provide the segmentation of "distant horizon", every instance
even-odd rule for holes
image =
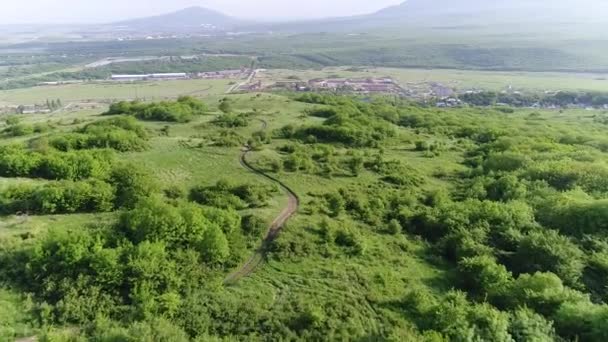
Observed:
[[[146,17],[162,15],[193,7],[199,7],[219,12],[228,16],[240,19],[275,22],[280,21],[316,19],[345,16],[360,15],[371,13],[387,7],[405,2],[404,0],[379,0],[372,3],[365,0],[333,0],[329,2],[321,0],[310,0],[303,4],[287,4],[280,0],[258,0],[255,4],[239,0],[177,0],[167,3],[163,1],[135,0],[130,1],[106,0],[102,3],[86,3],[76,0],[58,0],[52,3],[48,0],[23,0],[17,3],[13,2],[0,5],[0,11],[6,16],[0,26],[43,25],[88,25],[103,24]],[[73,11],[56,10],[57,8],[72,8]]]

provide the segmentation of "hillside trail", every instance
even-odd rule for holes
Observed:
[[[246,261],[244,265],[226,277],[224,281],[225,286],[235,284],[242,279],[250,275],[264,262],[267,249],[272,242],[277,238],[285,224],[299,209],[300,201],[298,195],[287,185],[278,179],[259,170],[254,167],[247,161],[247,157],[251,150],[250,146],[244,146],[239,161],[242,167],[251,172],[259,176],[267,179],[278,185],[281,189],[288,197],[288,201],[287,205],[275,219],[270,226],[266,236],[261,245],[250,258]],[[267,128],[267,122],[261,119],[263,131]]]
[[[283,182],[253,167],[247,160],[247,156],[251,151],[250,146],[245,146],[240,154],[239,161],[242,167],[249,171],[269,180],[278,185],[281,189],[288,197],[288,204],[274,220],[270,226],[266,236],[261,245],[249,259],[238,269],[225,278],[224,285],[233,285],[237,283],[242,279],[252,274],[264,261],[268,246],[277,238],[286,222],[298,211],[300,202],[298,195]],[[37,341],[37,337],[28,337],[15,340],[15,342],[33,342]],[[261,119],[263,131],[267,128],[267,122]]]

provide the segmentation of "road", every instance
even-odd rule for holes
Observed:
[[[245,85],[251,83],[257,74],[259,71],[260,73],[260,69],[255,69],[257,70],[253,70],[246,80],[240,83],[237,83],[231,86],[226,92],[226,94],[229,94],[239,89],[240,87]]]
[[[239,159],[241,166],[249,171],[269,180],[277,184],[288,197],[288,201],[287,205],[275,219],[271,224],[264,240],[262,244],[248,260],[245,264],[225,278],[224,283],[226,285],[234,284],[253,273],[264,261],[268,246],[277,238],[285,224],[299,209],[300,201],[298,195],[288,186],[280,180],[257,169],[250,164],[247,160],[247,156],[251,151],[249,147],[245,147],[242,152]],[[267,123],[263,121],[263,129],[266,129]]]

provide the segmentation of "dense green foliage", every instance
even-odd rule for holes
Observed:
[[[105,120],[89,124],[73,133],[56,134],[46,138],[50,146],[62,151],[98,148],[110,148],[121,152],[134,151],[141,151],[147,149],[147,143],[148,135],[144,127],[133,118],[129,117],[118,117],[111,119]]]
[[[542,106],[555,106],[559,107],[576,106],[592,106],[601,107],[608,104],[608,94],[596,92],[572,92],[560,91],[554,94],[546,95],[516,93],[516,94],[499,93],[488,91],[483,91],[464,94],[458,97],[466,103],[478,106],[489,106],[497,104],[509,105],[517,107]]]
[[[230,184],[228,181],[218,181],[215,185],[208,187],[202,186],[198,186],[192,189],[189,196],[191,200],[200,204],[223,208],[235,208],[239,209],[250,208],[257,208],[265,206],[267,202],[276,189],[272,187],[249,184],[237,185]]]
[[[322,94],[306,94],[293,99],[265,96],[297,111],[273,114],[248,110],[254,106],[235,96],[218,120],[174,125],[163,135],[152,137],[133,118],[122,117],[90,124],[65,135],[107,136],[99,133],[115,131],[138,138],[145,148],[118,148],[116,144],[53,144],[59,133],[49,133],[47,147],[33,141],[27,147],[6,146],[0,152],[0,169],[5,177],[36,177],[50,179],[6,185],[0,194],[2,213],[63,214],[106,212],[108,220],[65,227],[57,225],[35,234],[0,238],[0,284],[14,293],[30,293],[29,322],[17,315],[8,327],[44,326],[44,339],[76,338],[113,341],[150,339],[154,341],[271,340],[315,341],[328,340],[431,341],[605,341],[608,337],[608,238],[606,234],[608,187],[606,126],[587,114],[496,110],[492,108],[435,109],[389,99],[362,99]],[[229,287],[222,282],[267,235],[269,224],[284,207],[283,196],[269,180],[277,178],[297,192],[301,207],[276,240],[264,242],[257,257],[266,261],[253,276]],[[113,109],[137,117],[167,104],[114,104]],[[267,179],[238,166],[239,146],[251,136],[246,162],[269,175]],[[262,131],[252,130],[253,118],[264,123]],[[246,97],[262,109],[268,103]],[[144,123],[159,129],[165,123]],[[8,295],[11,303],[22,299]]]
[[[204,103],[191,97],[184,96],[173,102],[168,102],[152,103],[148,104],[136,102],[120,102],[112,104],[105,115],[113,115],[122,114],[131,115],[141,120],[156,121],[181,122],[189,122],[196,116],[204,114],[207,109]]]
[[[4,177],[23,177],[42,178],[52,180],[77,180],[89,178],[102,178],[106,177],[115,155],[109,150],[75,151],[66,152],[52,151],[43,152],[28,150],[20,146],[8,146],[0,148],[0,174]]]

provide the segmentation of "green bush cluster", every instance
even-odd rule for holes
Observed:
[[[47,215],[52,214],[89,213],[110,211],[114,208],[115,194],[115,189],[108,183],[98,180],[90,180],[81,182],[67,181],[52,182],[41,186],[33,185],[19,185],[11,187],[4,191],[0,195],[1,206],[3,214],[24,213],[31,213]]]
[[[240,114],[235,114],[230,112],[219,116],[215,121],[214,119],[213,124],[219,127],[228,128],[232,128],[245,127],[249,126],[249,115],[244,113]]]
[[[30,135],[35,133],[39,134],[40,133],[45,133],[51,130],[52,127],[48,124],[44,123],[29,124],[21,123],[15,123],[17,124],[10,125],[4,129],[4,133],[9,136],[16,137],[25,136]]]
[[[205,267],[213,267],[226,261],[230,254],[230,248],[224,230],[240,229],[240,217],[232,212],[215,210],[210,213],[197,205],[184,203],[173,206],[153,197],[138,203],[133,210],[123,213],[117,224],[96,230],[84,229],[54,229],[39,239],[32,248],[3,257],[0,262],[3,266],[2,279],[33,294],[37,300],[44,301],[49,308],[46,312],[47,318],[55,322],[90,323],[101,317],[134,322],[160,316],[171,317],[176,314],[188,289],[204,279],[206,275]],[[232,227],[225,224],[233,221]]]
[[[119,165],[113,168],[103,180],[95,178],[89,178],[79,181],[68,180],[51,182],[42,184],[22,184],[11,186],[3,190],[0,194],[1,205],[3,214],[11,214],[20,213],[48,215],[53,214],[87,213],[106,212],[116,209],[132,207],[139,201],[148,197],[155,192],[157,187],[154,180],[150,177],[148,173],[133,165]]]
[[[7,146],[0,148],[0,174],[4,177],[24,177],[41,178],[53,180],[78,180],[90,178],[106,178],[115,157],[111,151],[105,150],[60,152],[52,151],[44,153],[28,150],[20,146]]]
[[[156,121],[179,122],[188,122],[192,120],[197,116],[206,113],[207,109],[206,105],[202,102],[192,97],[185,96],[179,98],[177,101],[153,103],[127,102],[122,101],[111,105],[105,115],[115,115],[122,114],[131,115],[141,120]]]
[[[212,186],[198,186],[191,189],[189,196],[191,200],[200,204],[205,205],[222,208],[235,208],[239,209],[252,208],[257,208],[266,206],[268,201],[277,191],[276,187],[272,186],[247,184],[236,185],[224,180],[218,182]]]
[[[129,117],[119,117],[100,121],[88,125],[71,133],[55,134],[47,137],[49,145],[58,150],[64,151],[88,149],[103,148],[113,149],[121,152],[136,151],[142,151],[148,148],[147,142],[148,138],[148,134],[145,128],[133,118]]]

